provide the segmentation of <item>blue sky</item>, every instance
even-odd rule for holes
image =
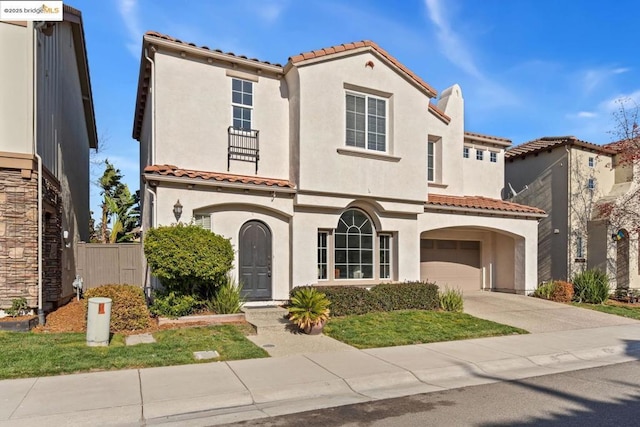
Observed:
[[[291,56],[302,52],[357,40],[372,39],[440,92],[454,83],[461,84],[466,108],[466,130],[509,138],[515,145],[541,136],[570,135],[595,143],[607,143],[614,139],[615,123],[612,114],[618,107],[616,100],[623,98],[640,102],[640,89],[637,18],[640,14],[640,2],[629,0],[607,2],[592,0],[561,1],[555,0],[428,0],[373,1],[293,0],[152,0],[74,0],[66,3],[81,10],[83,14],[98,131],[103,148],[98,158],[108,157],[125,175],[125,180],[133,191],[139,187],[138,144],[131,136],[142,39],[144,31],[153,30],[193,43],[282,64]],[[98,211],[99,190],[92,186],[92,210]],[[94,170],[94,179],[101,174]]]

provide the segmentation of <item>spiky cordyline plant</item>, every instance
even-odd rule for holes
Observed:
[[[303,330],[307,330],[314,326],[328,321],[330,311],[329,308],[330,303],[325,294],[312,287],[302,287],[295,291],[291,298],[291,303],[289,307],[289,320]]]

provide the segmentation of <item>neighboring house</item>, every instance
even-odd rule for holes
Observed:
[[[10,306],[13,299],[25,297],[30,307],[49,311],[73,296],[72,282],[75,276],[75,242],[88,239],[89,203],[89,149],[98,146],[81,12],[64,4],[62,22],[0,22],[0,122],[0,309]]]
[[[617,166],[615,147],[597,145],[569,136],[545,137],[513,147],[506,152],[505,197],[516,202],[538,207],[548,212],[548,217],[541,220],[539,227],[538,278],[540,282],[554,279],[569,280],[577,273],[591,267],[600,269],[608,273],[618,287],[640,286],[636,270],[629,276],[629,265],[637,265],[637,237],[623,230],[624,239],[616,240],[610,237],[620,231],[620,226],[599,218],[600,212],[599,206],[608,201],[614,201],[628,193],[631,182],[630,168]],[[633,250],[629,251],[630,240]]]
[[[500,200],[504,173],[504,151],[510,140],[465,132],[463,97],[458,84],[446,89],[434,105],[435,90],[376,44],[369,41],[350,43],[292,56],[284,66],[189,44],[151,31],[144,35],[133,135],[140,142],[142,214],[143,229],[190,220],[230,239],[236,252],[234,275],[241,280],[249,300],[286,300],[292,287],[309,284],[370,286],[380,282],[426,280],[467,290],[501,290],[524,293],[536,288],[537,226],[544,211]],[[182,206],[182,216],[174,215],[174,206]]]

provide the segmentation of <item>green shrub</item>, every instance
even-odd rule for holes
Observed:
[[[242,295],[242,286],[229,276],[226,282],[217,288],[215,296],[211,300],[207,302],[207,307],[211,310],[218,314],[230,314],[239,313],[245,301]]]
[[[174,292],[170,292],[165,294],[161,293],[154,295],[153,303],[150,307],[151,313],[157,316],[161,316],[175,318],[190,315],[202,308],[203,302],[197,298],[191,295],[178,295]]]
[[[144,241],[144,250],[146,258],[153,274],[158,277],[167,291],[182,295],[194,295],[206,301],[215,295],[215,288],[224,282],[227,274],[231,269],[234,256],[233,249],[229,240],[198,226],[178,224],[173,226],[167,226],[155,228],[148,231]]]
[[[105,285],[98,287],[89,289],[84,293],[86,304],[88,304],[88,299],[95,297],[104,297],[112,299],[110,326],[111,332],[117,332],[144,329],[150,326],[150,315],[142,288],[132,285],[113,285]]]
[[[317,288],[324,293],[331,303],[331,311],[333,316],[341,316],[365,314],[374,311],[381,311],[382,307],[377,298],[373,295],[367,289],[353,286],[323,286]],[[291,293],[292,296],[300,287],[292,289]]]
[[[381,284],[374,287],[370,291],[380,302],[385,311],[414,309],[425,310],[436,310],[439,306],[438,288],[437,285],[424,282],[406,282],[402,283],[393,283]]]
[[[587,270],[576,275],[573,279],[574,294],[573,299],[578,302],[601,304],[605,302],[609,297],[610,290],[609,283],[609,279],[605,273],[599,270],[591,269],[593,270]]]
[[[457,289],[452,289],[445,287],[444,291],[439,292],[439,298],[440,308],[445,311],[452,312],[463,312],[463,294],[461,290]]]
[[[6,314],[12,317],[16,317],[26,315],[29,311],[28,304],[26,298],[21,297],[12,300],[12,304],[11,307],[5,310]]]
[[[553,280],[548,282],[545,282],[541,283],[533,293],[532,295],[535,297],[548,300],[550,299],[553,292],[554,284]]]
[[[330,311],[329,306],[331,303],[324,293],[313,287],[299,287],[293,292],[288,309],[289,313],[289,320],[307,333],[314,326],[322,324],[328,320]]]

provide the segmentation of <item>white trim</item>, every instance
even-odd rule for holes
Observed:
[[[389,98],[384,97],[365,92],[358,92],[353,90],[345,89],[344,102],[345,109],[344,110],[344,115],[345,119],[344,128],[345,135],[344,147],[363,150],[369,152],[386,154],[390,154],[389,121]],[[365,99],[365,125],[364,134],[365,138],[364,143],[364,147],[360,147],[348,145],[346,139],[346,133],[347,129],[346,116],[348,112],[346,98],[349,95]],[[368,148],[369,142],[368,136],[369,130],[369,120],[368,104],[370,98],[383,101],[385,105],[385,114],[384,118],[385,122],[384,145],[385,150],[376,150]]]

